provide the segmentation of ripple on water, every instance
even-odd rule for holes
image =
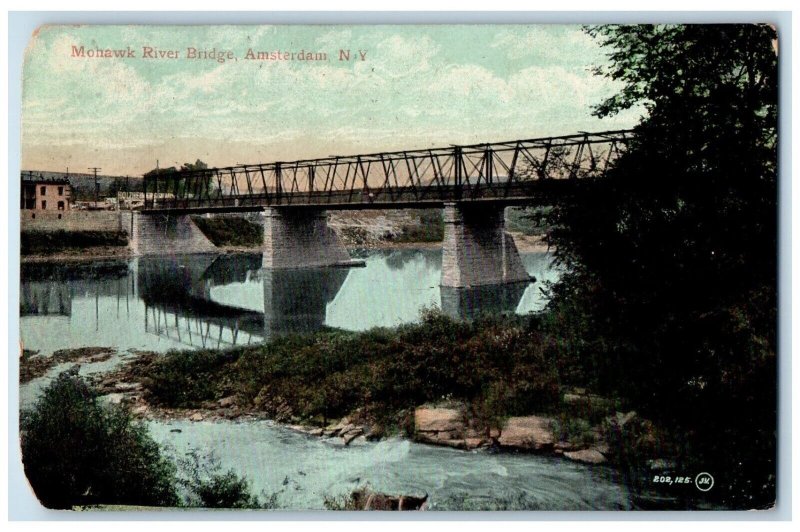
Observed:
[[[148,423],[156,441],[173,446],[176,455],[194,448],[204,453],[214,453],[224,469],[232,469],[248,478],[256,493],[278,493],[278,501],[282,508],[295,510],[324,508],[325,497],[346,495],[356,488],[367,485],[377,491],[395,494],[430,495],[431,509],[446,510],[475,509],[552,510],[578,510],[589,509],[612,510],[630,508],[626,491],[608,468],[582,465],[558,459],[530,455],[475,453],[418,444],[402,439],[389,439],[347,447],[331,444],[329,440],[312,437],[265,422],[153,422]],[[176,428],[182,429],[180,433],[170,431]]]

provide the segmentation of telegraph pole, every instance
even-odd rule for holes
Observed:
[[[90,167],[89,170],[93,170],[94,174],[94,193],[95,199],[94,204],[97,209],[98,193],[97,172],[102,169],[100,168],[94,167]]]

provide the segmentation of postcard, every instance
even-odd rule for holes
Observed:
[[[778,32],[772,25],[750,24],[566,25],[44,25],[31,36],[23,69],[20,196],[20,442],[25,475],[38,501],[47,509],[91,511],[206,508],[274,511],[771,510],[777,501],[777,208]]]

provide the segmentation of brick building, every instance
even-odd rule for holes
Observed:
[[[29,172],[23,172],[21,178],[22,183],[21,198],[21,209],[36,210],[57,210],[61,211],[70,209],[71,186],[67,176]]]

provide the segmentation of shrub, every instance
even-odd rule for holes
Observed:
[[[209,240],[217,246],[232,246],[257,247],[261,245],[263,240],[263,229],[258,225],[249,221],[245,218],[235,217],[207,218],[201,217],[192,217],[193,221]]]
[[[278,494],[273,494],[263,502],[256,496],[251,494],[249,483],[245,477],[240,477],[232,470],[223,472],[217,459],[213,455],[202,459],[196,450],[188,452],[186,459],[178,460],[183,474],[178,483],[185,489],[185,505],[191,507],[241,509],[273,509],[277,507],[276,500]]]
[[[441,242],[444,236],[444,225],[442,212],[441,210],[423,212],[420,216],[419,223],[403,225],[400,233],[390,239],[398,242]]]
[[[200,407],[204,402],[235,394],[242,404],[251,404],[274,419],[286,421],[296,418],[325,423],[359,409],[375,422],[389,429],[406,426],[403,417],[409,409],[447,396],[470,403],[484,424],[492,424],[505,415],[517,415],[546,410],[559,402],[559,381],[557,367],[540,346],[542,339],[526,327],[526,317],[483,317],[467,322],[454,321],[436,310],[425,309],[421,323],[355,333],[337,331],[276,338],[264,345],[221,351],[174,352],[156,356],[153,363],[143,368],[143,381],[153,402],[171,407]]]
[[[60,230],[51,232],[37,231],[26,231],[21,233],[21,254],[26,255],[40,253],[51,253],[76,248],[84,248],[98,246],[123,247],[127,245],[128,241],[127,233],[123,231],[70,231]]]
[[[45,507],[56,509],[70,508],[75,505],[110,504],[173,506],[179,503],[175,488],[175,466],[161,456],[159,446],[149,437],[144,426],[133,422],[128,412],[120,407],[100,403],[94,391],[73,371],[61,373],[44,391],[43,395],[32,410],[23,412],[21,420],[21,441],[23,465],[29,481],[36,495]]]

